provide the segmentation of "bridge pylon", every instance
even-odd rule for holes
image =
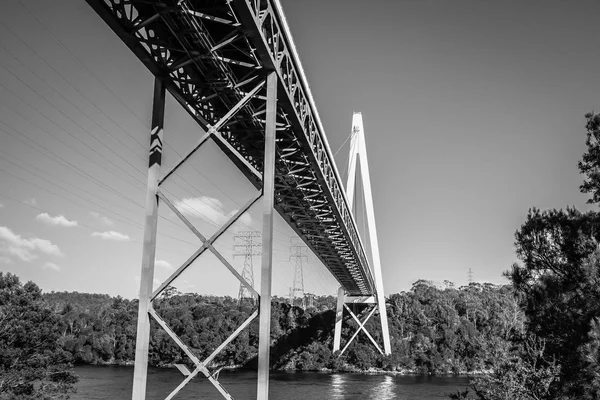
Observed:
[[[370,177],[362,115],[359,111],[353,114],[348,175],[346,189],[346,193],[349,205],[352,209],[355,197],[355,183],[357,175],[357,163],[360,168],[361,181],[364,192],[364,200],[366,211],[368,232],[368,236],[372,257],[370,265],[375,281],[375,293],[371,296],[348,296],[342,286],[338,292],[333,352],[340,350],[341,344],[341,334],[344,311],[345,309],[358,325],[358,329],[341,350],[340,354],[344,353],[360,331],[364,332],[381,354],[391,355],[391,347],[389,334],[387,313],[385,303],[381,265],[375,219]],[[383,342],[383,349],[366,329],[365,324],[378,310],[381,327]],[[369,309],[361,322],[359,318],[349,306],[349,304],[366,304]]]

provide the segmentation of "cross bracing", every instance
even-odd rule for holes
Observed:
[[[350,295],[373,295],[376,291],[374,279],[351,212],[307,83],[278,3],[272,0],[177,0],[163,1],[121,0],[86,0],[153,74],[162,80],[166,88],[180,103],[206,132],[212,131],[217,144],[257,188],[261,187],[264,153],[265,97],[254,89],[271,72],[277,73],[278,89],[276,129],[277,133],[275,168],[275,208],[320,259]],[[214,124],[227,120],[217,131]],[[232,108],[241,103],[242,107],[233,113]]]

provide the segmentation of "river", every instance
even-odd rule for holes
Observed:
[[[327,373],[305,372],[271,372],[270,389],[270,399],[275,400],[301,399],[308,400],[421,400],[448,399],[447,393],[453,393],[467,386],[469,381],[468,377],[431,377]],[[70,398],[73,400],[109,400],[130,399],[133,371],[133,367],[97,366],[79,366],[74,369],[80,378],[77,388],[78,392]],[[183,380],[183,376],[175,369],[164,369],[150,368],[148,372],[148,391],[147,400],[162,400]],[[219,380],[235,399],[254,399],[256,395],[256,373],[245,371],[222,371]],[[220,399],[218,391],[201,375],[196,378],[175,397],[181,400]]]

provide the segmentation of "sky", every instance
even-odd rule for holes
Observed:
[[[508,283],[501,274],[515,262],[514,233],[524,221],[529,207],[592,209],[578,189],[582,180],[576,165],[585,149],[585,112],[600,109],[600,82],[597,78],[600,4],[595,1],[415,1],[281,0],[326,133],[341,175],[345,178],[353,111],[362,111],[365,131],[386,294],[407,290],[418,279],[466,285],[469,268],[476,282]],[[154,78],[83,0],[6,0],[0,20],[0,269],[36,282],[43,290],[107,293],[132,298],[138,294],[142,251],[147,155]],[[214,145],[206,145],[165,186],[167,194],[206,236],[210,235],[257,192]],[[160,207],[155,286],[197,250],[200,241],[165,207]],[[238,283],[212,254],[204,254],[174,284],[182,291],[237,296]],[[166,99],[164,172],[201,136],[202,131],[172,98]],[[293,281],[294,258],[290,258],[291,229],[277,216],[275,228],[273,293],[286,296]],[[260,208],[254,208],[214,245],[238,271],[245,265],[235,235],[260,227]],[[337,284],[313,254],[303,261],[305,290],[317,294],[335,294]],[[259,258],[255,256],[255,283],[259,283]]]

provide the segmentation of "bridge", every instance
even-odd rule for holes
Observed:
[[[354,114],[349,177],[345,192],[279,0],[85,0],[139,59],[155,77],[149,158],[148,181],[133,396],[137,400],[145,399],[150,323],[148,318],[153,317],[185,352],[196,367],[192,372],[182,365],[178,367],[186,377],[167,398],[173,398],[185,384],[199,374],[203,374],[225,398],[232,398],[218,380],[218,371],[209,371],[210,362],[256,317],[260,317],[257,399],[268,399],[273,223],[273,211],[277,211],[340,283],[333,350],[340,350],[343,314],[346,309],[360,328],[341,351],[343,352],[360,331],[364,331],[381,353],[390,354],[390,345],[365,142],[361,114]],[[152,308],[152,301],[205,251],[211,251],[250,292],[260,299],[259,308],[220,346],[206,360],[201,360],[185,345]],[[205,238],[178,209],[160,187],[208,141],[213,141],[260,192],[241,208],[210,238]],[[258,200],[262,200],[263,214],[261,282],[259,294],[214,247],[212,243]],[[202,242],[202,246],[153,292],[154,261],[159,203],[168,206]],[[198,142],[168,171],[161,171],[163,139],[164,111],[167,90],[200,126]],[[354,175],[358,165],[362,169],[372,260],[368,259],[351,210],[354,196]],[[365,321],[377,312],[379,316],[383,335],[383,350],[364,327]],[[361,320],[347,307],[347,303],[367,303],[372,310]]]

